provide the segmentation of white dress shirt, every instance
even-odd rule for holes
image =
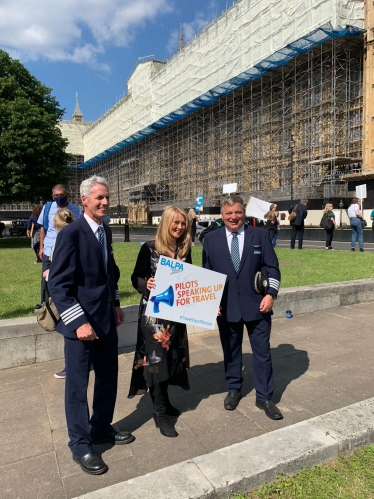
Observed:
[[[99,241],[98,229],[100,225],[87,215],[85,212],[83,216],[84,216],[89,225],[98,241]],[[105,262],[105,267],[107,267],[108,256],[107,253],[107,245],[105,229],[104,230],[104,242]]]
[[[233,232],[237,232],[237,234],[239,245],[239,250],[240,258],[241,260],[243,252],[244,244],[244,224],[241,228]],[[225,227],[226,231],[227,242],[230,253],[231,254],[232,233],[227,227]]]

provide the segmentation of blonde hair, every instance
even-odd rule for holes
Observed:
[[[329,210],[330,212],[330,205],[332,208],[333,204],[331,203],[327,203],[325,206],[324,210],[324,214],[326,214]]]
[[[188,217],[190,221],[191,221],[196,218],[196,214],[195,212],[191,207],[188,213]]]
[[[75,217],[74,216],[70,210],[66,208],[60,208],[56,213],[54,219],[54,227],[55,227],[57,231],[59,231],[74,221],[75,221]]]
[[[155,246],[156,250],[159,254],[166,255],[174,248],[175,242],[170,234],[169,229],[178,214],[184,217],[186,225],[186,229],[182,235],[177,241],[177,257],[182,258],[186,256],[190,248],[190,234],[191,224],[185,211],[177,206],[169,206],[164,209],[157,229],[155,241]]]
[[[266,220],[270,220],[270,221],[278,219],[277,218],[277,213],[273,211],[269,210],[269,211],[265,213],[264,217]]]

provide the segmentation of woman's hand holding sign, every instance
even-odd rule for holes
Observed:
[[[155,279],[154,277],[150,277],[147,281],[146,287],[147,285],[147,290],[150,291],[155,287]]]

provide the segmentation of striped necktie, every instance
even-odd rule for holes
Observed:
[[[237,232],[232,232],[231,253],[231,259],[235,270],[237,274],[240,266],[240,260],[239,243],[238,239]]]
[[[105,249],[104,246],[104,230],[102,225],[100,225],[97,230],[98,230],[98,239],[101,249],[103,260],[105,270],[106,268]]]

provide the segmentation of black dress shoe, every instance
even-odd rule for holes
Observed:
[[[98,475],[106,473],[108,471],[108,467],[101,458],[92,452],[90,452],[81,458],[77,458],[73,456],[73,461],[79,464],[83,471],[88,474],[93,475]]]
[[[109,443],[115,445],[123,445],[128,444],[134,441],[135,437],[129,432],[119,432],[113,431],[112,433],[101,435],[92,435],[91,438],[92,444],[96,444]]]
[[[240,400],[241,400],[242,396],[241,392],[231,392],[229,391],[224,401],[224,408],[227,410],[235,410],[238,405]]]
[[[256,405],[259,409],[264,410],[266,414],[270,419],[275,420],[279,420],[283,419],[283,415],[280,411],[271,400],[266,401],[262,402],[256,400]]]

